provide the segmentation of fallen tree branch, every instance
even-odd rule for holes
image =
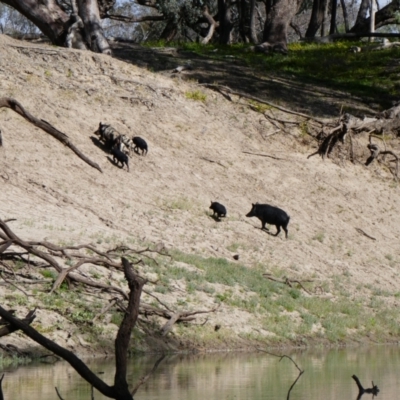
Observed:
[[[273,156],[266,154],[254,153],[246,151],[242,151],[242,153],[246,154],[259,156],[264,157],[270,158],[278,160],[283,160],[288,161],[285,159],[281,158],[274,156]]]
[[[149,372],[149,373],[139,379],[139,381],[132,391],[131,392],[132,397],[135,395],[140,386],[144,384],[150,377],[158,367],[161,362],[166,356],[164,355],[162,355],[156,362],[153,367]]]
[[[224,165],[217,161],[212,160],[204,157],[200,157],[200,159],[207,161],[211,163],[215,163],[223,167],[223,168],[227,168]]]
[[[189,321],[194,320],[193,316],[199,314],[215,312],[220,306],[219,304],[218,306],[210,310],[197,311],[187,312],[178,312],[170,313],[169,316],[169,320],[161,329],[161,336],[166,336],[171,329],[172,329],[174,323],[179,322],[185,322]]]
[[[149,21],[161,21],[165,20],[165,16],[161,15],[149,15],[138,17],[132,16],[128,16],[112,14],[108,14],[103,18],[109,18],[107,19],[119,21],[127,23],[139,23]]]
[[[17,328],[11,324],[7,324],[7,325],[1,328],[0,331],[0,337],[6,336],[7,335],[19,329]],[[21,320],[25,323],[29,325],[31,324],[36,317],[36,308],[33,310],[29,311],[25,318]],[[12,315],[14,314],[9,313]]]
[[[370,239],[374,240],[374,241],[377,239],[369,235],[359,228],[355,228],[357,231],[358,232],[363,235]]]
[[[299,372],[298,376],[297,377],[290,387],[287,394],[287,400],[291,399],[290,398],[290,394],[293,388],[300,378],[301,376],[305,371],[300,368],[297,364],[290,356],[284,355],[277,355],[258,348],[257,349],[257,350],[273,356],[276,357],[280,358],[279,363],[283,358],[287,358],[292,361],[295,366]]]
[[[371,393],[374,395],[372,396],[377,396],[380,390],[379,389],[377,385],[374,385],[374,383],[372,380],[372,388],[366,388],[366,389],[362,386],[360,381],[358,377],[356,375],[352,375],[353,380],[355,381],[359,390],[359,394],[358,395],[357,400],[361,399],[362,395],[365,393]]]
[[[11,98],[6,97],[2,97],[0,100],[0,108],[4,107],[9,108],[17,113],[31,123],[40,128],[68,147],[81,159],[92,167],[102,172],[100,166],[92,161],[87,157],[74,145],[73,145],[68,136],[63,133],[55,128],[50,124],[44,120],[40,120],[35,117],[28,112],[24,108],[20,103],[15,100]]]
[[[302,283],[307,282],[307,283],[311,282],[315,282],[312,280],[304,280],[290,279],[286,277],[285,276],[283,280],[272,277],[272,275],[270,274],[263,274],[263,276],[272,281],[284,284],[292,288],[293,288],[293,283],[295,283],[299,285],[305,292],[311,295],[312,293],[309,292],[302,284]]]
[[[58,388],[56,386],[55,389],[58,397],[60,400],[64,400],[59,392]]]
[[[218,91],[226,97],[228,93],[223,93],[224,90],[228,92],[229,94],[234,95],[256,101],[260,103],[265,104],[277,109],[286,113],[295,115],[311,120],[313,120],[323,125],[327,123],[316,118],[306,114],[297,112],[283,107],[276,104],[255,96],[249,95],[243,92],[235,91],[228,87],[216,84],[204,83],[198,84]]]
[[[13,283],[9,281],[5,278],[4,277],[1,273],[0,271],[0,275],[3,280],[7,283],[11,285],[16,288],[16,289],[20,291],[27,297],[29,297],[29,296],[24,290],[20,288],[16,285]]]

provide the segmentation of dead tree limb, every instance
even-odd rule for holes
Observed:
[[[68,147],[81,159],[92,167],[102,172],[100,166],[96,163],[92,161],[81,152],[70,140],[67,135],[58,130],[46,121],[38,119],[25,110],[23,106],[18,102],[11,98],[6,97],[2,97],[0,100],[0,108],[4,107],[9,108],[17,113],[31,123],[40,128]]]
[[[33,340],[70,363],[70,364],[83,378],[89,382],[94,382],[94,386],[103,394],[108,397],[114,398],[112,388],[106,384],[95,374],[73,353],[65,349],[42,335],[29,325],[14,317],[0,305],[0,316],[6,320],[17,329],[21,329],[25,334]]]
[[[287,394],[287,400],[291,399],[290,398],[290,394],[293,388],[300,378],[301,376],[305,371],[300,368],[297,364],[290,356],[284,355],[277,355],[258,348],[257,349],[257,350],[273,356],[276,357],[280,358],[279,363],[283,358],[287,358],[292,361],[295,366],[299,372],[298,376],[297,377],[290,387]]]
[[[352,375],[353,380],[355,381],[359,390],[359,394],[358,395],[357,400],[361,399],[362,395],[365,393],[371,393],[374,395],[372,396],[377,396],[380,390],[379,389],[377,385],[374,385],[374,383],[372,380],[372,388],[364,388],[361,384],[360,380],[359,379],[356,375]]]
[[[202,85],[211,89],[216,90],[225,96],[230,95],[234,95],[262,103],[270,106],[286,113],[295,115],[311,120],[313,120],[323,125],[327,123],[323,121],[309,115],[291,110],[288,109],[255,96],[249,95],[243,92],[235,91],[228,87],[216,84],[202,83],[198,85]]]
[[[141,378],[140,378],[138,383],[137,384],[131,392],[132,397],[135,395],[140,386],[144,384],[154,372],[158,367],[158,366],[165,357],[165,355],[162,355],[156,362],[153,367],[151,371],[147,374]]]
[[[0,329],[0,337],[6,336],[7,335],[19,329],[10,324],[7,324],[7,325]],[[33,310],[29,311],[25,318],[22,321],[27,324],[30,325],[36,317],[36,308]]]
[[[166,336],[176,322],[186,322],[191,321],[195,319],[193,316],[198,314],[209,313],[217,311],[220,305],[218,305],[218,306],[210,310],[197,311],[185,312],[184,311],[178,312],[164,312],[164,317],[167,313],[167,318],[169,318],[169,320],[161,329],[161,336]]]
[[[60,400],[64,400],[59,392],[58,388],[56,386],[55,389],[58,397]]]
[[[201,41],[202,44],[207,44],[212,38],[216,29],[219,27],[219,22],[215,20],[209,12],[208,7],[204,6],[203,10],[203,15],[207,21],[209,25],[209,30],[207,34]]]
[[[398,117],[400,113],[400,102],[393,107],[385,111],[376,114],[375,116],[359,118],[351,115],[347,113],[340,116],[336,126],[329,130],[326,124],[323,126],[319,134],[315,137],[319,142],[318,150],[308,156],[307,159],[319,153],[322,158],[329,157],[335,147],[340,143],[346,146],[348,159],[353,162],[357,162],[354,144],[357,137],[361,134],[368,135],[370,143],[368,147],[371,153],[371,155],[366,162],[366,166],[370,164],[380,155],[389,154],[393,156],[396,163],[395,171],[389,166],[390,170],[397,180],[398,174],[398,156],[386,148],[386,143],[383,134],[387,135],[390,134],[396,137],[400,137],[400,118]],[[382,140],[385,145],[384,151],[380,151],[378,146],[371,143],[371,136]],[[349,137],[348,143],[345,142],[347,133]]]
[[[4,377],[4,373],[0,379],[0,400],[4,400],[2,389],[2,382]]]
[[[4,281],[14,287],[18,290],[22,292],[26,297],[30,297],[29,296],[24,290],[20,288],[16,285],[13,283],[9,281],[5,278],[4,277],[0,271],[0,275]]]
[[[331,152],[337,143],[339,141],[344,143],[345,137],[347,133],[347,126],[342,123],[338,124],[340,125],[331,129],[326,133],[322,131],[323,136],[325,136],[317,151],[309,155],[307,158],[308,159],[313,156],[318,154],[323,158],[328,157]]]
[[[166,324],[162,327],[161,332],[161,336],[166,336],[169,331],[171,330],[173,325],[176,321],[182,317],[182,314],[179,312],[175,312],[177,313],[174,313]]]
[[[215,163],[223,167],[223,168],[227,168],[224,165],[217,161],[212,160],[205,157],[201,157],[199,158],[205,161],[207,161],[211,163]]]
[[[0,228],[4,233],[0,233],[0,238],[7,242],[11,240],[14,245],[17,245],[25,249],[28,253],[36,256],[47,262],[51,266],[58,272],[60,276],[56,283],[59,287],[67,275],[72,280],[90,286],[102,289],[115,291],[121,294],[126,299],[128,299],[128,295],[121,289],[117,287],[93,281],[78,274],[75,274],[65,269],[58,263],[54,257],[47,253],[38,249],[37,247],[41,246],[53,248],[57,248],[59,246],[52,245],[47,242],[41,243],[43,242],[28,242],[21,239],[11,230],[5,222],[0,219]],[[85,260],[81,260],[78,264],[82,265],[84,263],[89,260],[94,264],[101,265],[105,265],[120,269],[121,269],[121,265],[106,259],[87,259]]]
[[[357,231],[358,232],[363,235],[370,239],[374,240],[374,241],[377,239],[369,235],[365,232],[359,228],[355,228]]]
[[[366,161],[364,165],[369,166],[374,160],[378,159],[378,156],[388,154],[394,157],[393,161],[397,164],[396,165],[394,172],[389,165],[388,167],[396,181],[398,180],[398,171],[399,157],[393,152],[389,150],[387,150],[381,151],[378,145],[372,143],[372,135],[370,135],[369,138],[369,143],[367,147],[370,151],[370,155]],[[386,148],[386,144],[383,139],[382,139],[384,143]],[[374,137],[376,137],[375,134]]]
[[[295,283],[299,285],[305,292],[311,295],[311,294],[302,284],[302,283],[307,282],[313,282],[313,280],[302,280],[290,279],[286,277],[282,280],[272,277],[271,274],[263,274],[266,278],[272,281],[284,284],[292,288],[293,288],[293,283]]]
[[[285,160],[286,162],[286,159],[280,158],[275,156],[267,155],[269,154],[264,154],[254,153],[246,151],[242,151],[242,153],[246,154],[259,156],[264,157],[270,158],[278,160]]]
[[[128,384],[126,380],[128,347],[132,330],[138,318],[140,300],[142,289],[146,281],[136,273],[128,261],[122,257],[122,263],[125,275],[130,289],[127,309],[117,334],[115,342],[116,368],[113,386],[109,386],[87,367],[88,366],[73,353],[60,346],[42,335],[29,325],[16,318],[10,313],[0,306],[0,316],[6,320],[14,327],[21,330],[33,340],[62,358],[68,362],[78,373],[83,378],[105,396],[117,400],[134,400],[128,389]]]

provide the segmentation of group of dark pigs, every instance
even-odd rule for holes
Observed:
[[[113,156],[113,160],[117,165],[120,163],[127,166],[129,172],[129,158],[124,149],[130,150],[132,148],[138,155],[140,149],[142,155],[147,154],[148,148],[146,141],[140,137],[135,136],[130,140],[124,135],[118,134],[112,126],[100,122],[99,127],[95,133],[100,137],[104,144]],[[250,212],[246,214],[246,217],[256,217],[261,220],[262,226],[261,230],[270,230],[264,225],[268,224],[275,225],[277,229],[275,236],[279,235],[281,228],[285,231],[286,239],[288,236],[288,230],[287,228],[290,218],[286,212],[279,208],[266,204],[254,203]],[[217,202],[211,202],[210,210],[213,209],[213,215],[218,221],[222,217],[226,217],[227,212],[225,206]]]
[[[94,133],[99,136],[100,136],[100,140],[104,142],[105,147],[110,151],[113,157],[113,162],[117,164],[122,163],[122,169],[125,164],[129,173],[129,158],[130,150],[133,149],[138,155],[141,149],[141,155],[147,154],[148,150],[148,146],[145,140],[141,137],[135,136],[130,139],[125,136],[120,134],[110,125],[104,124],[100,122],[98,129]]]

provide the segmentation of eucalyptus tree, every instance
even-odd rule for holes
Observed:
[[[285,53],[287,52],[287,39],[289,26],[293,18],[301,7],[305,0],[266,0],[266,17],[263,34],[263,43],[260,47],[261,50],[265,52],[274,51]]]
[[[116,0],[73,0],[69,1],[61,0],[2,0],[1,2],[8,5],[16,10],[23,15],[36,26],[44,35],[50,39],[53,44],[63,46],[67,43],[68,36],[73,36],[78,30],[82,30],[76,39],[78,42],[78,47],[85,47],[103,53],[110,53],[110,48],[101,25],[101,18],[105,16],[108,10],[114,6]]]

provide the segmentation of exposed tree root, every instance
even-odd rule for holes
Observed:
[[[392,150],[386,149],[386,143],[385,138],[391,137],[396,138],[400,136],[400,102],[390,109],[379,113],[374,117],[357,118],[349,114],[345,114],[341,115],[336,126],[328,129],[325,124],[315,138],[319,141],[318,150],[306,157],[309,158],[315,155],[320,155],[323,159],[332,156],[336,150],[335,156],[337,157],[339,148],[342,153],[341,157],[354,163],[360,162],[365,155],[365,146],[369,149],[370,155],[364,163],[367,167],[375,160],[382,164],[385,164],[392,174],[395,180],[398,180],[399,158]],[[372,143],[372,137],[380,140],[385,144],[385,149],[381,150],[376,144]],[[390,160],[386,161],[385,155],[393,156]],[[393,169],[391,163],[396,163]],[[369,143],[365,144],[367,138]],[[358,150],[355,148],[358,144]]]

